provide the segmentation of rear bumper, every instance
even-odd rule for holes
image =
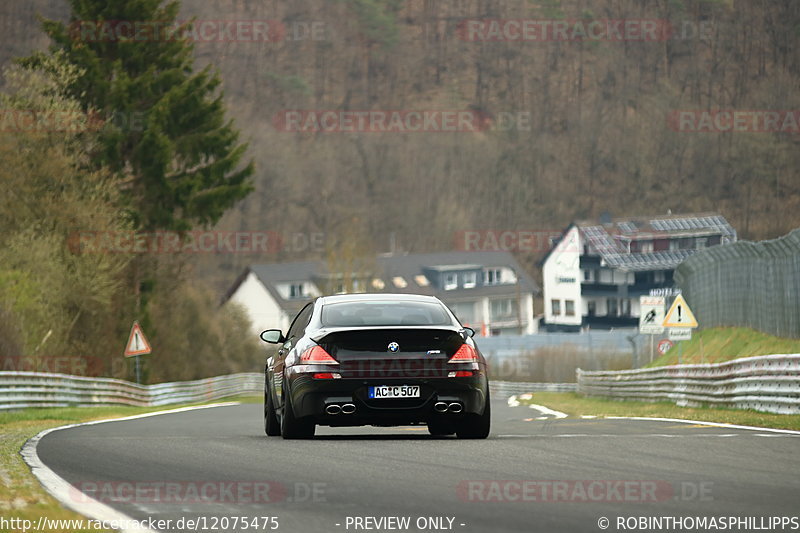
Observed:
[[[312,417],[316,424],[334,426],[384,425],[403,425],[427,422],[431,420],[442,419],[458,420],[468,414],[482,414],[489,391],[485,374],[464,378],[362,379],[345,379],[317,380],[306,374],[295,374],[288,384],[296,417]],[[368,395],[369,385],[420,385],[420,398],[406,399],[370,399]],[[326,406],[331,405],[353,404],[356,410],[350,414],[341,413],[333,415],[326,412]],[[459,412],[448,411],[440,414],[435,408],[436,402],[459,403],[463,409]]]

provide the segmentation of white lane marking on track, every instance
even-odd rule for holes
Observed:
[[[700,424],[708,426],[755,431],[795,435],[800,435],[800,431],[740,425],[682,419],[670,418],[646,417],[630,417],[608,416],[605,419],[616,420],[628,420],[651,421],[677,422],[687,424]]]
[[[505,434],[497,435],[498,438],[642,438],[640,437],[650,438],[654,437],[661,438],[706,438],[735,437],[756,436],[763,437],[796,438],[800,437],[800,435],[785,435],[774,434],[770,435],[762,434],[751,434],[696,434],[692,435],[666,434],[541,434],[537,435],[523,434]]]
[[[37,452],[37,445],[43,437],[55,431],[77,427],[105,423],[137,419],[166,414],[218,407],[237,405],[241,402],[223,402],[208,405],[179,408],[105,420],[100,420],[73,424],[47,429],[28,440],[21,449],[20,453],[34,475],[40,482],[48,493],[66,507],[89,518],[102,521],[114,521],[131,524],[136,520],[119,511],[84,494],[79,498],[74,498],[76,489],[42,462]],[[120,530],[124,533],[157,533],[151,529],[143,528],[134,529],[130,528]]]
[[[537,410],[544,415],[548,415],[552,416],[557,419],[566,418],[568,415],[562,412],[553,410],[544,406],[539,405],[535,404],[530,404],[529,408]]]
[[[513,395],[508,398],[507,402],[508,406],[512,407],[516,407],[520,405],[520,403],[518,400],[516,395]]]

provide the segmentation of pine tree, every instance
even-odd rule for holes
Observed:
[[[135,227],[141,230],[187,230],[194,226],[214,224],[226,210],[252,190],[250,179],[254,171],[253,162],[242,163],[247,146],[238,142],[239,134],[230,121],[226,120],[219,75],[209,66],[197,71],[193,68],[193,44],[189,38],[192,23],[178,23],[179,1],[145,0],[70,0],[71,16],[69,26],[54,20],[42,20],[43,30],[52,38],[51,53],[62,51],[70,62],[81,68],[83,73],[68,89],[69,95],[79,100],[87,111],[98,112],[104,121],[94,165],[110,167],[120,178],[126,203]],[[42,68],[42,55],[35,55],[21,61],[28,66]]]

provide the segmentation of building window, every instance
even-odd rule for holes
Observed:
[[[584,270],[584,281],[588,282],[592,282],[593,280],[593,272],[594,271],[586,269],[588,270]]]
[[[458,279],[456,273],[446,273],[444,276],[444,290],[455,290],[458,286]]]
[[[463,278],[463,288],[467,289],[476,287],[477,283],[477,274],[474,272],[465,272]]]
[[[621,299],[622,307],[622,311],[621,315],[627,317],[631,316],[630,315],[630,300],[628,299],[623,299],[622,301]]]
[[[486,269],[484,272],[484,285],[496,285],[501,283],[501,269],[497,268],[490,269]]]
[[[512,317],[514,316],[513,301],[512,299],[491,300],[491,316],[492,320],[502,319]]]
[[[552,315],[556,316],[560,315],[561,311],[560,310],[560,300],[556,299],[551,300],[552,311],[551,309]]]
[[[680,241],[676,239],[673,239],[669,241],[669,251],[678,251],[680,248]]]
[[[574,300],[565,300],[565,316],[575,316],[575,304]]]
[[[291,284],[289,287],[289,299],[298,299],[306,297],[304,289],[304,284],[300,283],[301,284]]]
[[[451,304],[450,308],[462,324],[465,325],[473,324],[476,320],[475,309],[475,302],[458,302]]]
[[[607,316],[617,316],[618,314],[618,303],[616,299],[607,299]]]
[[[429,286],[429,282],[428,278],[424,275],[421,274],[419,275],[414,276],[414,279],[418,285],[422,287],[426,287]]]
[[[643,253],[649,253],[653,252],[654,248],[654,246],[653,241],[642,241],[640,244],[639,251]]]
[[[702,249],[706,247],[707,245],[707,238],[703,237],[697,237],[695,243],[695,248],[698,249]]]
[[[654,282],[657,283],[664,283],[665,279],[665,275],[664,271],[655,271],[654,274]]]
[[[596,302],[592,300],[591,300],[587,302],[587,312],[588,316],[592,317],[596,315]]]

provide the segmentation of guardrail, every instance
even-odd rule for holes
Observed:
[[[119,379],[86,377],[63,374],[31,372],[0,372],[0,410],[40,407],[89,406],[106,405],[155,406],[213,400],[245,393],[263,391],[263,375],[258,373],[241,373],[192,381],[164,383],[151,385],[140,385]]]
[[[243,373],[183,382],[174,382],[149,385],[140,385],[119,379],[86,377],[52,373],[28,372],[6,372],[0,372],[0,410],[40,407],[94,406],[101,405],[157,406],[213,400],[246,393],[262,393],[264,384],[263,373]],[[500,381],[490,381],[490,391],[498,396],[538,391],[575,391],[575,384],[506,382]]]
[[[575,392],[577,385],[574,383],[544,383],[522,382],[490,381],[490,394],[497,396],[507,396],[532,392]]]
[[[679,406],[715,406],[754,410],[780,414],[800,414],[800,354],[782,354],[743,358],[716,364],[697,364],[622,371],[577,371],[577,391],[583,395],[643,401],[673,401]]]

